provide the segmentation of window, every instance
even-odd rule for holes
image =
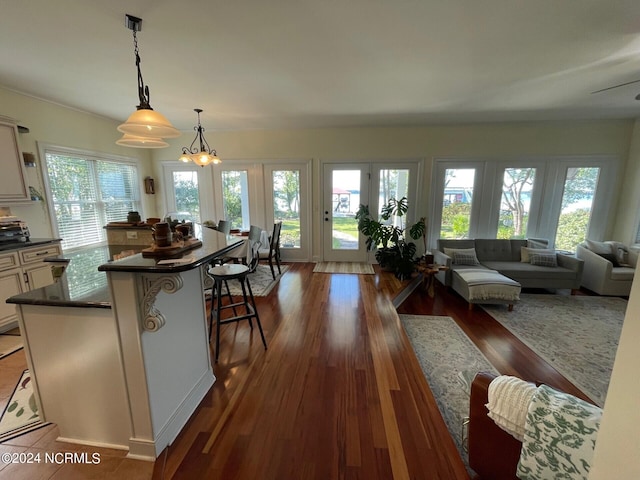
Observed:
[[[469,238],[472,207],[474,195],[475,173],[475,169],[471,168],[461,168],[451,169],[447,168],[445,172],[443,201],[442,202],[441,225],[440,234],[441,238]]]
[[[129,211],[139,211],[141,206],[137,167],[132,163],[101,158],[93,154],[66,149],[46,147],[44,151],[47,189],[49,193],[50,208],[57,233],[62,239],[62,249],[67,249],[89,245],[105,241],[106,236],[103,226],[108,222],[125,220]]]
[[[437,238],[521,238],[536,237],[549,239],[552,246],[569,251],[575,251],[576,246],[586,238],[601,239],[606,234],[612,210],[619,165],[619,158],[605,156],[567,156],[557,157],[510,159],[444,159],[436,161],[432,192],[432,220],[429,242],[431,246],[437,245]]]
[[[555,244],[557,248],[573,251],[577,245],[586,239],[592,214],[593,206],[600,169],[593,167],[584,167],[580,168],[567,168],[562,199],[562,208],[558,222]]]
[[[505,239],[516,238],[522,239],[527,237],[527,231],[533,188],[536,172],[536,168],[505,168],[504,172],[502,190],[502,195],[497,237]]]

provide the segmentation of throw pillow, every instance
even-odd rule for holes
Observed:
[[[601,254],[597,254],[600,256],[604,258],[613,264],[613,267],[620,267],[620,264],[616,255],[612,253],[605,253]]]
[[[593,252],[597,254],[607,254],[616,253],[612,251],[612,246],[610,243],[594,241],[586,239],[585,242],[588,248]]]
[[[543,254],[535,253],[530,255],[530,263],[533,265],[549,267],[558,267],[557,261],[557,257],[555,253],[551,254]]]
[[[471,252],[467,252],[455,251],[453,257],[453,263],[460,265],[475,265],[480,264],[476,256],[475,251]]]
[[[525,247],[521,247],[521,263],[530,263],[530,254],[556,254],[555,250],[549,249],[537,249]]]
[[[479,264],[475,250],[475,248],[458,249],[450,248],[444,248],[444,253],[449,256],[453,259],[453,263],[458,263],[455,258],[455,254],[458,253],[470,256],[473,256],[473,260],[468,260],[461,257],[461,261],[472,261],[475,263],[462,263],[468,265],[475,265]]]

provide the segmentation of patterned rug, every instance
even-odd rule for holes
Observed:
[[[441,316],[399,315],[402,323],[438,405],[440,411],[464,462],[468,467],[468,459],[464,437],[463,422],[469,414],[470,388],[472,380],[479,371],[491,372],[497,375],[499,373],[460,328],[451,317]]]
[[[490,315],[554,367],[559,372],[601,407],[604,405],[627,304],[626,300],[615,297],[611,297],[521,294],[521,299],[512,312],[508,312],[504,307],[486,305],[482,306]]]
[[[21,335],[14,335],[0,334],[0,359],[15,352],[23,347]]]
[[[9,401],[0,418],[0,443],[15,437],[34,430],[45,425],[40,418],[38,414],[38,410],[33,391],[31,378],[28,370],[25,370],[22,375]]]
[[[278,274],[277,266],[274,266],[276,277],[274,281],[269,265],[259,264],[255,272],[248,276],[252,290],[254,296],[267,296],[286,272],[290,266],[287,265],[281,265],[282,274]],[[242,292],[239,281],[228,281],[231,295],[242,295]]]
[[[372,265],[367,263],[345,262],[320,262],[315,265],[313,272],[316,273],[328,273],[351,274],[375,274],[375,272]]]

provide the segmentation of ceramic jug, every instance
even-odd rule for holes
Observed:
[[[168,223],[164,222],[158,222],[153,226],[152,231],[152,235],[155,241],[157,247],[164,247],[171,246],[172,242],[172,234]]]

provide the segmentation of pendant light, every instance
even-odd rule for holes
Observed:
[[[186,163],[191,161],[196,164],[203,167],[211,163],[216,164],[222,163],[217,155],[215,150],[210,148],[203,135],[204,129],[201,125],[200,118],[200,113],[204,110],[197,108],[193,110],[197,113],[198,123],[194,128],[197,132],[196,136],[189,147],[183,147],[179,160]],[[199,145],[195,145],[197,141],[199,141]]]
[[[123,146],[131,147],[136,148],[164,148],[169,146],[169,144],[159,137],[143,137],[126,134],[124,134],[123,137],[116,141],[116,144]]]
[[[174,138],[182,135],[169,121],[165,116],[158,112],[154,111],[150,105],[149,87],[144,85],[140,64],[136,32],[141,30],[142,19],[126,14],[125,19],[125,25],[133,31],[134,49],[138,79],[138,86],[139,104],[136,111],[130,115],[126,122],[118,126],[117,130],[125,135],[115,143],[121,145],[139,148],[162,148],[169,145],[161,138]]]

